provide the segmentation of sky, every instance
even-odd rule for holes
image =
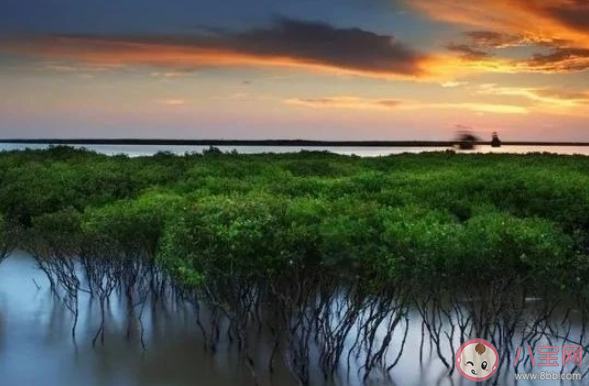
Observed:
[[[503,140],[560,141],[589,141],[589,0],[213,0],[0,0],[0,138],[166,138],[211,139],[424,140],[450,140],[458,130],[470,130],[488,139],[495,130]]]

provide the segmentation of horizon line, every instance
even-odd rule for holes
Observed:
[[[134,138],[10,138],[0,139],[0,143],[11,144],[85,145],[167,145],[190,146],[294,146],[320,147],[324,146],[335,147],[351,147],[355,146],[364,147],[450,147],[460,144],[460,140],[448,141],[416,140],[319,140],[297,139],[265,139],[249,140],[227,139],[178,139]],[[501,146],[589,146],[589,142],[553,141],[502,141]],[[473,145],[490,145],[492,141],[473,141]]]

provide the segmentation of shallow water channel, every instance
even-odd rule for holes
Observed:
[[[99,306],[86,295],[80,295],[79,318],[75,339],[72,338],[72,313],[49,290],[49,284],[42,271],[36,268],[35,260],[23,252],[15,252],[0,265],[0,384],[11,386],[43,385],[48,386],[113,386],[256,385],[298,385],[289,369],[280,359],[271,375],[262,364],[267,362],[271,348],[270,341],[261,334],[258,342],[252,350],[255,372],[241,361],[235,346],[226,340],[221,342],[214,354],[204,348],[202,335],[195,322],[195,313],[192,305],[182,302],[167,302],[144,305],[140,320],[128,317],[128,308],[114,296],[110,299],[107,311],[104,343],[92,343],[101,322]],[[407,313],[407,323],[398,325],[399,332],[394,334],[386,354],[389,363],[399,360],[391,370],[377,369],[364,379],[362,372],[363,352],[359,350],[350,356],[346,355],[334,376],[326,381],[314,355],[317,346],[309,345],[309,384],[318,385],[469,385],[474,383],[465,379],[455,370],[451,376],[440,357],[435,344],[429,337],[422,342],[423,327],[421,315],[413,309]],[[514,381],[515,353],[509,352],[504,355],[502,370],[485,384],[510,385],[572,385],[589,384],[588,377],[583,381]],[[575,322],[574,311],[567,318],[569,340],[579,340],[587,346],[587,340],[578,338],[582,330],[580,323]],[[554,336],[544,335],[535,336],[534,349],[546,342],[558,347],[563,347],[562,333],[555,331]],[[452,349],[457,350],[460,345],[456,338],[450,348],[449,339],[443,339],[438,346],[449,363],[453,362]],[[517,368],[518,372],[561,371],[561,367],[540,368],[524,363]],[[587,365],[574,369],[569,365],[563,371],[585,373]],[[451,332],[451,324],[440,327],[442,337]],[[376,333],[384,336],[384,326]],[[526,352],[528,341],[521,347]]]

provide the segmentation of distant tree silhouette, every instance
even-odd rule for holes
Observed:
[[[494,147],[501,147],[501,140],[500,140],[498,135],[497,132],[493,132],[492,137],[491,146]]]
[[[202,151],[202,154],[205,156],[213,156],[222,155],[223,153],[220,149],[214,146],[209,146],[209,148]]]

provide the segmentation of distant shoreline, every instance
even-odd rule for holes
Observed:
[[[179,139],[64,139],[57,138],[53,139],[37,139],[0,139],[0,143],[13,144],[80,145],[154,145],[177,146],[267,146],[284,147],[288,146],[305,147],[452,147],[459,141],[417,141],[413,140],[405,141],[330,141],[308,140],[201,140]],[[589,142],[544,142],[522,141],[504,141],[501,146],[589,146]],[[490,141],[475,142],[475,145],[491,145]]]

